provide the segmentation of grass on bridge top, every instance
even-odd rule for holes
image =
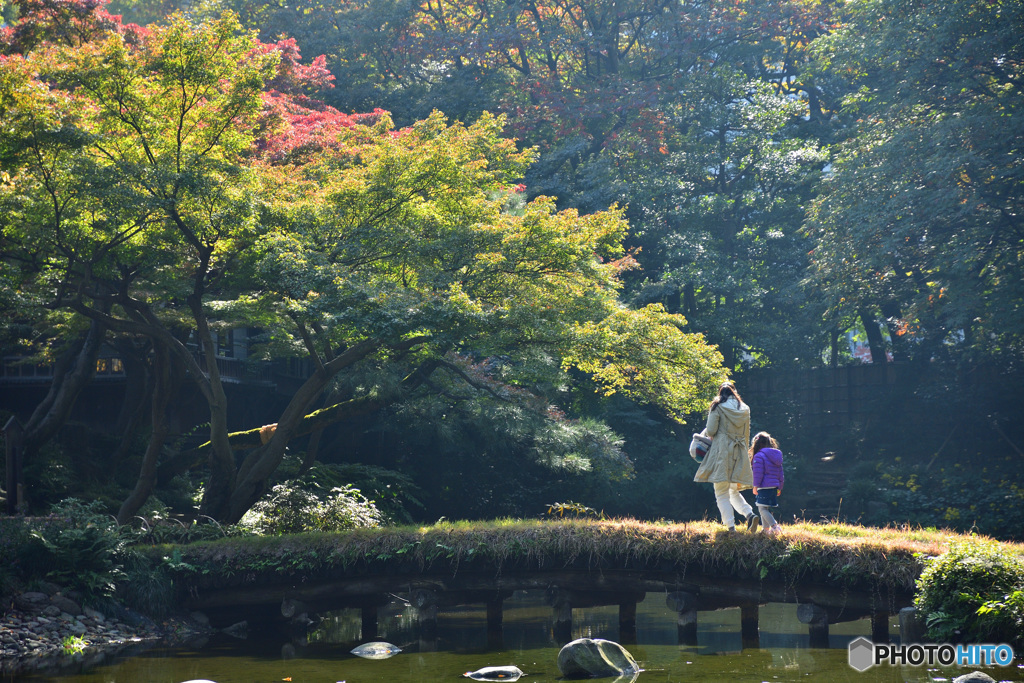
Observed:
[[[903,527],[874,528],[848,524],[803,522],[785,525],[781,535],[752,534],[744,531],[728,532],[716,521],[648,522],[631,519],[499,519],[484,521],[443,521],[427,526],[399,526],[331,533],[308,533],[277,536],[233,537],[181,546],[157,546],[154,552],[173,555],[172,566],[181,578],[222,585],[233,584],[242,577],[333,576],[402,567],[415,571],[460,571],[472,567],[509,568],[516,567],[636,569],[672,567],[687,573],[792,581],[814,576],[827,576],[835,582],[852,586],[867,584],[898,591],[912,591],[927,557],[940,555],[958,543],[991,544],[1003,553],[1024,559],[1024,545],[944,530]]]

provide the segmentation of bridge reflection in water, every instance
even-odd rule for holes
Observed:
[[[892,629],[904,643],[917,641],[910,594],[851,589],[807,582],[789,584],[700,576],[660,576],[655,573],[631,571],[564,571],[492,575],[463,573],[452,576],[383,576],[283,587],[238,588],[193,595],[188,607],[205,611],[216,623],[257,616],[264,623],[272,620],[288,628],[299,643],[305,640],[307,628],[320,623],[319,616],[340,610],[358,610],[360,643],[388,636],[389,628],[381,629],[381,619],[400,611],[423,652],[437,649],[439,620],[452,613],[480,612],[486,628],[488,648],[503,648],[505,612],[529,596],[534,608],[544,611],[552,642],[563,644],[581,635],[574,632],[574,612],[579,619],[580,610],[601,610],[608,618],[607,633],[583,634],[593,637],[611,637],[625,645],[637,642],[638,606],[643,602],[646,616],[658,611],[661,624],[675,620],[675,638],[680,646],[698,646],[698,630],[706,642],[709,632],[700,622],[720,623],[722,610],[729,610],[733,632],[720,634],[743,649],[781,646],[796,636],[813,648],[829,648],[831,629],[850,622],[870,621],[869,637],[876,643],[889,642]],[[787,624],[798,623],[804,634],[772,632],[780,614],[786,614]],[[840,638],[832,647],[844,647],[849,639]],[[764,612],[769,614],[769,624],[761,623]],[[890,628],[898,615],[899,628]]]
[[[792,664],[826,644],[809,639],[809,627],[798,620],[796,605],[789,603],[769,603],[759,606],[759,628],[756,637],[742,637],[740,608],[728,608],[698,613],[698,631],[690,642],[680,643],[676,615],[666,605],[663,595],[649,594],[637,607],[636,640],[624,639],[619,629],[618,606],[599,606],[575,610],[571,633],[556,637],[552,610],[544,591],[518,591],[504,603],[503,627],[487,629],[485,605],[462,605],[441,611],[430,640],[419,627],[417,610],[396,599],[379,609],[378,639],[397,644],[406,652],[472,654],[556,650],[567,640],[583,637],[604,638],[623,643],[648,669],[671,665],[681,652],[683,657],[750,655],[756,652]],[[307,637],[270,638],[269,648],[278,643],[284,659],[311,658],[348,650],[367,640],[361,629],[360,610],[351,609],[330,613]],[[870,619],[831,624],[828,648],[844,650],[852,639],[870,634]],[[894,638],[898,638],[895,616],[889,623]],[[501,657],[480,662],[491,664],[504,661]]]

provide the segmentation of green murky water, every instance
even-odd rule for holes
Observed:
[[[402,647],[401,653],[384,660],[361,659],[348,652],[361,642],[359,612],[352,610],[335,614],[307,639],[299,640],[254,633],[244,641],[221,634],[186,648],[147,650],[135,656],[107,661],[86,669],[11,678],[4,681],[83,683],[178,683],[192,679],[207,679],[221,683],[338,683],[416,683],[466,680],[460,674],[489,666],[515,665],[525,672],[522,683],[547,683],[561,680],[555,661],[562,643],[554,638],[551,609],[544,605],[540,595],[523,592],[505,602],[502,634],[487,634],[485,609],[468,607],[440,613],[436,640],[418,641],[414,612],[397,602],[381,610],[377,638]],[[637,610],[635,643],[620,640],[617,608],[574,609],[572,637],[605,638],[622,642],[644,668],[635,683],[679,683],[691,681],[721,681],[731,683],[789,681],[859,682],[946,681],[980,667],[946,668],[876,666],[860,674],[848,665],[846,644],[858,636],[870,637],[870,620],[831,624],[828,649],[809,647],[808,627],[797,620],[795,605],[773,603],[760,607],[758,643],[745,647],[740,634],[739,608],[700,613],[697,645],[679,645],[675,613],[666,608],[663,595],[650,594]],[[982,669],[998,681],[1024,681],[1024,665],[1019,660],[1008,666]],[[889,626],[894,638],[899,633],[894,620]]]

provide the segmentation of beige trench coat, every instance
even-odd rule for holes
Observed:
[[[748,445],[750,438],[750,413],[748,405],[738,403],[733,397],[709,413],[706,429],[706,435],[712,438],[712,445],[693,478],[695,482],[707,482],[711,483],[727,481],[739,484],[739,491],[753,487],[753,476],[748,451]]]

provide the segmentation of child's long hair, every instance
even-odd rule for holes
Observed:
[[[764,448],[769,447],[778,449],[779,445],[776,439],[771,436],[768,432],[761,431],[753,437],[749,451],[749,453],[751,460],[756,453]]]

